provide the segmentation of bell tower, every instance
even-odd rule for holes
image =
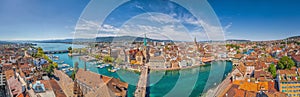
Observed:
[[[195,47],[194,48],[197,53],[199,49],[199,46],[197,42],[196,37],[194,37],[194,43]]]
[[[144,40],[144,41],[143,45],[144,43],[143,48],[144,62],[145,63],[147,63],[150,58],[149,57],[149,52],[147,44],[147,38],[145,33]]]

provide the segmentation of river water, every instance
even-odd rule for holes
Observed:
[[[198,97],[209,89],[214,87],[223,80],[226,76],[232,69],[232,63],[228,61],[219,61],[217,62],[213,62],[204,66],[189,69],[170,71],[150,71],[149,84],[148,93],[150,97],[160,97],[164,96],[169,97]],[[132,97],[134,93],[136,87],[135,86],[138,81],[139,73],[131,71],[125,70],[120,70],[114,73],[108,71],[108,68],[96,68],[96,65],[90,64],[92,63],[87,63],[87,70],[100,74],[120,79],[125,82],[129,83],[128,92],[128,97]],[[65,50],[71,46],[74,48],[81,48],[85,46],[79,45],[66,44],[58,43],[37,43],[37,46],[42,47],[45,51],[50,50]],[[73,57],[69,57],[68,54],[54,54],[55,56],[59,56],[60,60],[64,60],[64,64],[68,64],[72,67],[75,62],[79,62],[79,68],[84,68],[84,61],[80,60],[77,56]]]

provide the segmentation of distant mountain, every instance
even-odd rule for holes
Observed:
[[[123,41],[132,42],[142,42],[144,38],[143,37],[127,36],[110,36],[108,37],[99,37],[92,39],[83,39],[85,38],[77,39],[66,39],[54,40],[50,40],[34,41],[27,41],[25,42],[29,42],[46,43],[64,43],[81,42],[125,42]],[[251,40],[235,39],[230,39],[226,40],[226,42],[251,42]],[[153,42],[151,41],[162,42],[174,42],[176,41],[169,40],[165,40],[155,39],[147,38],[147,41]],[[300,36],[295,36],[286,38],[287,39],[291,39],[300,40]],[[0,44],[5,44],[12,43],[14,42],[0,41]],[[202,42],[207,42],[205,41],[204,41]]]
[[[0,44],[12,44],[12,42],[2,41],[0,41]]]
[[[118,36],[116,37],[97,37],[96,40],[98,42],[120,42],[127,41],[132,42],[130,41],[135,42],[143,42],[144,38],[142,37],[127,36]],[[147,38],[146,37],[147,41],[152,42],[156,41],[157,42],[172,42],[172,40],[165,40],[153,39]]]
[[[246,40],[236,39],[229,39],[225,41],[230,42],[252,42],[250,40]]]
[[[98,37],[95,39],[71,39],[55,40],[48,40],[38,41],[34,41],[32,42],[48,43],[65,43],[80,42],[122,42],[126,41],[131,42],[142,42],[144,38],[142,37],[126,36],[121,36],[113,37],[115,36],[111,36],[107,37]],[[154,42],[152,41],[161,42],[173,42],[170,40],[165,40],[153,39],[147,38],[147,41]]]
[[[38,41],[34,41],[32,42],[43,43],[72,43],[74,41],[87,42],[95,40],[96,39],[61,39],[59,40],[46,40]]]
[[[300,39],[300,36],[291,36],[293,37],[289,37],[286,39]]]

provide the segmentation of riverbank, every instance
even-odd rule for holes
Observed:
[[[195,65],[181,68],[180,67],[176,68],[150,68],[150,70],[159,71],[166,71],[179,70],[190,69],[202,66],[203,66],[207,65],[205,63],[203,64]],[[211,62],[225,61],[228,62],[233,62],[230,60],[215,60]],[[209,63],[211,63],[210,61]]]
[[[150,68],[150,70],[159,71],[166,71],[179,70],[189,69],[198,67],[203,66],[205,66],[205,64],[198,64],[200,65],[195,65],[182,68]]]
[[[149,77],[150,75],[149,84],[149,97],[160,97],[165,96],[170,93],[176,95],[181,96],[179,95],[189,93],[190,97],[198,97],[208,89],[215,87],[214,83],[218,83],[215,78],[209,78],[209,76],[216,76],[220,75],[221,76],[230,72],[232,67],[232,63],[224,61],[222,62],[214,62],[201,66],[190,67],[185,69],[174,70],[166,71],[159,70],[154,72],[150,72]],[[114,73],[108,71],[108,68],[97,68],[97,65],[95,65],[90,62],[86,62],[86,66],[87,70],[95,73],[115,78],[120,79],[120,80],[129,84],[128,91],[128,97],[133,97],[136,89],[136,85],[138,81],[140,73],[135,71],[128,70],[122,69]],[[59,57],[60,60],[64,60],[64,64],[68,64],[72,67],[75,62],[79,62],[79,68],[84,68],[84,61],[80,60],[80,56],[75,56],[71,57],[66,54],[53,54]],[[51,50],[53,49],[62,50],[66,49],[71,45],[67,44],[56,44],[46,43],[48,44],[37,44],[39,45],[43,45],[45,50]],[[193,88],[192,91],[185,91],[189,88]],[[173,88],[176,88],[177,92],[172,92]],[[192,85],[188,85],[187,83],[196,83]],[[177,88],[179,84],[181,88]],[[216,72],[211,74],[211,71]],[[60,47],[56,49],[57,45]],[[185,79],[179,79],[183,77]],[[226,62],[226,66],[224,65]]]

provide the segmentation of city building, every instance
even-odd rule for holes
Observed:
[[[278,70],[277,73],[277,78],[278,88],[280,91],[281,92],[286,93],[287,96],[292,97],[299,97],[300,95],[300,81],[299,70],[295,67],[290,70]]]

